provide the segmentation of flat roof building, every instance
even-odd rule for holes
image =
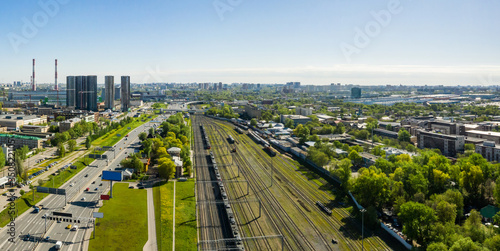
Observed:
[[[465,136],[457,135],[448,135],[439,133],[429,132],[422,130],[417,130],[417,144],[420,149],[428,148],[433,149],[439,149],[443,155],[450,157],[455,157],[459,153],[464,151],[465,140]]]

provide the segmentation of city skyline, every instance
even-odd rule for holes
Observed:
[[[429,2],[400,0],[351,2],[347,1],[290,1],[285,4],[275,2],[215,0],[204,3],[149,1],[145,2],[123,1],[91,1],[81,2],[65,0],[43,0],[39,2],[4,1],[0,4],[7,12],[0,16],[3,25],[0,29],[0,53],[4,56],[0,66],[3,70],[0,76],[0,83],[30,82],[32,58],[36,59],[36,79],[38,84],[54,82],[54,59],[58,59],[59,84],[63,85],[66,76],[84,75],[88,72],[98,75],[98,83],[104,83],[104,76],[130,76],[131,83],[169,82],[278,83],[297,81],[305,85],[326,85],[333,83],[368,85],[500,85],[500,53],[496,46],[500,40],[500,35],[495,31],[500,22],[496,15],[500,9],[500,2],[484,1],[479,4],[469,1],[451,1]]]

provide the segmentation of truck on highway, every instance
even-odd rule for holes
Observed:
[[[61,241],[57,241],[54,247],[56,250],[60,250],[62,246],[62,242]]]
[[[44,206],[34,206],[34,213],[39,213],[43,207]]]

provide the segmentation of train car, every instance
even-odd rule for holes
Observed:
[[[317,201],[316,204],[319,208],[320,206],[321,211],[322,210],[329,215],[332,215],[332,211],[321,203],[320,201]]]
[[[272,157],[276,156],[276,152],[271,148],[269,144],[266,144],[265,147],[265,151],[269,153]]]

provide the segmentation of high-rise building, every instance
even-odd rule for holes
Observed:
[[[97,102],[98,97],[97,96],[97,76],[93,75],[91,76],[87,76],[87,88],[86,90],[88,94],[87,95],[87,106],[85,110],[94,111],[98,111]]]
[[[355,98],[356,99],[361,98],[361,92],[362,92],[361,88],[357,87],[353,87],[352,89],[351,87],[351,98]]]
[[[76,109],[93,111],[97,111],[97,76],[67,76],[67,106],[74,106]]]
[[[76,76],[75,79],[75,87],[76,105],[76,109],[84,110],[87,106],[87,91],[86,93],[87,87],[87,80],[86,76]]]
[[[119,86],[115,86],[115,100],[120,100],[121,96],[121,87]]]
[[[121,101],[122,111],[128,111],[128,110],[130,107],[130,77],[128,76],[122,76],[121,79]]]
[[[66,102],[66,106],[71,107],[75,107],[76,105],[76,94],[75,77],[73,76],[67,76],[66,85],[67,85],[66,90],[66,95],[67,99]]]
[[[105,109],[114,109],[115,87],[114,86],[114,76],[105,76]]]

